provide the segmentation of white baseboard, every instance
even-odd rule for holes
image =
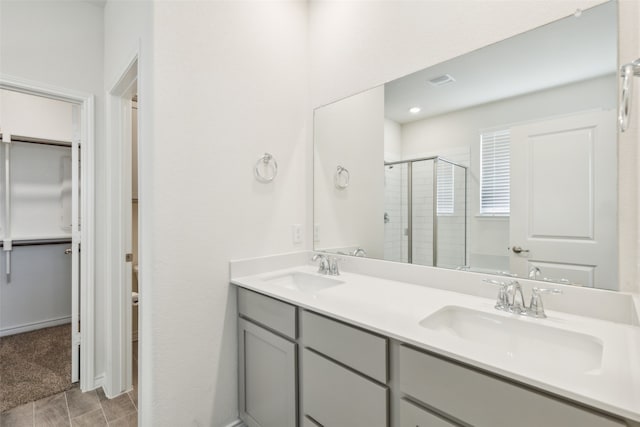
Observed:
[[[241,421],[243,420],[238,419],[223,427],[246,427],[246,425]]]
[[[105,375],[106,374],[102,373],[96,376],[95,376],[93,384],[95,390],[96,389],[102,387],[103,387],[105,379]]]
[[[62,325],[71,323],[71,315],[63,317],[34,322],[0,329],[0,337],[3,337],[36,330],[45,328],[50,327]]]

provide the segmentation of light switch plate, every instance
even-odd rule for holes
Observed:
[[[292,237],[293,243],[301,243],[302,241],[302,226],[299,224],[293,224],[292,227]]]

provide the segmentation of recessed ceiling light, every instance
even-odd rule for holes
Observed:
[[[409,112],[413,114],[416,114],[421,111],[421,108],[416,106],[417,107],[413,107],[409,109]]]

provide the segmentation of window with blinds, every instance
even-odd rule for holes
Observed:
[[[508,216],[510,212],[510,130],[500,130],[498,131],[485,132],[481,134],[480,149],[481,157],[480,164],[481,168],[480,183],[480,215]]]
[[[454,170],[451,164],[439,161],[437,164],[437,216],[454,215]]]

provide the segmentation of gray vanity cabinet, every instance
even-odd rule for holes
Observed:
[[[520,427],[561,426],[602,427],[618,427],[627,426],[625,422],[607,416],[513,383],[419,350],[400,344],[399,355],[399,375],[400,391],[414,399],[451,417],[464,423],[478,427],[491,427],[513,425]],[[402,424],[414,427],[416,424]]]
[[[456,427],[464,426],[489,427],[516,426],[520,427],[559,426],[604,427],[624,427],[637,425],[552,395],[375,333],[242,288],[238,288],[239,369],[240,415],[247,427]]]
[[[296,323],[296,307],[256,293],[239,289],[238,298],[238,306],[240,317],[238,321],[239,379],[239,405],[241,418],[248,427],[297,427],[297,345],[290,335],[295,339]]]

